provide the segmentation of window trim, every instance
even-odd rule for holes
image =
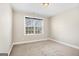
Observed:
[[[41,35],[44,34],[44,18],[36,17],[28,16],[24,16],[24,35]],[[26,18],[25,20],[25,18],[28,17],[33,18],[42,19],[42,32],[39,34],[40,33],[36,34],[35,33],[33,34],[26,34],[25,23]]]

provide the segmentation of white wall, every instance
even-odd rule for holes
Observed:
[[[64,12],[63,13],[51,18],[50,22],[51,24],[51,32],[50,35],[51,33],[51,38],[54,38],[56,40],[63,41],[64,42],[78,46],[79,46],[79,8],[75,8],[68,11]]]
[[[12,12],[11,8],[9,4],[0,4],[0,53],[8,53],[11,45],[12,37]]]
[[[43,39],[47,38],[48,34],[48,19],[44,19],[44,33],[41,35],[24,35],[24,17],[27,16],[39,17],[41,17],[35,14],[32,14],[20,12],[14,12],[14,20],[13,21],[14,25],[13,29],[14,27],[13,31],[14,29],[13,33],[14,33],[13,37],[14,35],[13,39],[14,37],[14,42],[18,42],[22,41],[20,42],[25,41],[31,41],[36,40]]]

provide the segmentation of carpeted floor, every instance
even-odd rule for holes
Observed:
[[[17,45],[14,46],[10,55],[11,56],[79,56],[79,50],[74,48],[69,47],[61,44],[53,41],[48,40],[46,41],[37,42],[25,44]]]

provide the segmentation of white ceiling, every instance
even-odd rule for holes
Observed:
[[[40,4],[42,3],[17,3],[15,4],[16,3],[12,4],[12,9],[13,7],[14,11],[18,11],[25,12],[34,13],[44,16],[53,16],[63,12],[69,9],[73,8],[78,7],[78,4],[76,3],[50,3],[48,7],[45,7]]]

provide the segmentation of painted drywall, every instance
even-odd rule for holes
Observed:
[[[13,24],[13,31],[14,29],[13,34],[14,32],[13,39],[14,37],[13,41],[14,39],[14,43],[17,42],[30,41],[43,39],[47,38],[48,34],[48,28],[49,30],[48,25],[48,19],[45,18],[46,19],[43,19],[44,23],[43,26],[44,24],[43,30],[44,28],[43,32],[44,30],[43,34],[39,35],[24,35],[24,17],[27,16],[32,16],[33,17],[44,18],[42,17],[40,16],[35,14],[26,13],[14,11],[14,15],[13,19],[14,17],[13,22],[14,26]]]
[[[51,25],[50,23],[51,29],[51,33],[50,31],[51,36],[49,37],[56,39],[54,40],[62,41],[66,43],[70,43],[68,44],[79,46],[79,8],[75,8],[71,9],[62,13],[63,14],[60,14],[51,18],[50,21]]]
[[[1,3],[3,4],[0,4],[0,53],[8,53],[11,45],[12,43],[12,11],[10,5],[5,3],[6,4]]]

